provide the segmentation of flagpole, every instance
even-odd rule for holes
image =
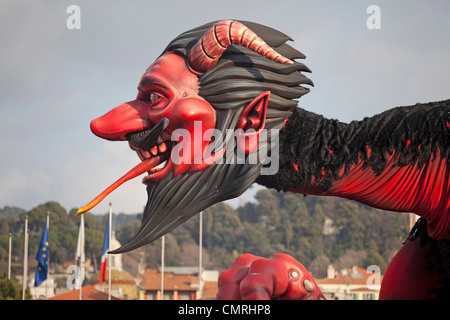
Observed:
[[[200,211],[199,216],[199,268],[198,272],[199,280],[199,299],[203,298],[202,297],[202,284],[203,286],[202,279],[202,213],[204,212]]]
[[[165,241],[165,236],[162,236],[162,243],[161,260],[161,295],[160,300],[164,300],[164,259]]]
[[[111,269],[110,264],[109,266],[110,255],[109,253],[111,248],[110,245],[110,224],[111,226],[110,219],[110,214],[112,217],[112,207],[110,203],[110,209],[106,216],[106,224],[101,255],[101,262],[100,269],[99,282],[101,285],[103,293],[105,290],[105,284],[107,277],[109,278],[107,283],[112,276],[107,276],[106,272],[108,268]],[[108,289],[108,296],[111,291],[110,286]]]
[[[109,203],[109,213],[108,217],[109,221],[109,228],[108,232],[109,242],[109,246],[108,251],[112,250],[111,249],[111,241],[112,221],[112,205],[113,204]],[[111,300],[111,254],[108,253],[108,284],[109,288],[108,293],[108,300]]]
[[[8,279],[12,278],[11,277],[11,263],[12,247],[12,234],[10,231],[9,236],[9,246],[8,263]]]
[[[83,222],[84,215],[81,215],[79,230],[79,233],[78,246],[76,246],[80,248],[80,254],[78,259],[79,269],[78,279],[79,291],[79,300],[82,300],[82,294],[81,275],[81,257],[82,255],[81,250],[82,250],[80,246],[82,245],[81,230]]]
[[[26,214],[25,219],[25,230],[24,253],[24,261],[23,280],[23,288],[22,299],[25,300],[25,293],[27,285],[27,278],[28,258],[28,217]]]
[[[82,300],[82,286],[84,274],[84,241],[85,243],[84,236],[84,215],[81,215],[80,226],[80,231],[79,229],[80,235],[79,244],[80,248],[79,265],[80,263],[79,282],[79,300]]]
[[[47,255],[48,255],[47,264],[47,274],[45,284],[46,282],[45,293],[46,299],[48,299],[48,287],[49,277],[50,259],[50,250],[48,250]],[[47,231],[49,235],[49,217],[50,213],[48,211],[47,213],[47,222],[46,220],[47,226]]]

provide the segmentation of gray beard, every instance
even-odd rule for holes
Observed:
[[[262,164],[219,164],[215,163],[203,170],[186,174],[181,174],[175,177],[170,174],[162,179],[159,183],[147,187],[148,199],[143,216],[142,224],[128,243],[110,253],[116,254],[131,251],[160,238],[203,210],[216,203],[237,197],[247,190],[260,174]]]

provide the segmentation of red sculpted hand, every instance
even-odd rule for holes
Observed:
[[[248,254],[242,254],[235,262],[232,267],[223,272],[219,278],[217,300],[267,300],[271,299],[288,300],[315,300],[326,299],[306,268],[300,263],[289,255],[283,254],[277,254],[268,259]]]

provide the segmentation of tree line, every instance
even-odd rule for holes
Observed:
[[[279,193],[273,190],[263,189],[256,194],[254,202],[247,202],[236,209],[224,203],[217,204],[203,211],[203,266],[208,269],[224,270],[230,267],[239,254],[250,253],[267,258],[279,252],[290,254],[308,268],[316,278],[325,277],[328,264],[333,264],[337,269],[357,265],[363,267],[374,264],[384,270],[409,233],[408,216],[401,213],[381,211],[352,201],[338,198],[306,196],[290,193]],[[23,232],[25,215],[28,215],[29,235],[29,248],[31,268],[45,223],[48,211],[50,215],[49,237],[51,266],[61,265],[66,261],[74,260],[80,220],[76,215],[77,207],[67,212],[58,202],[47,202],[28,211],[15,207],[6,207],[0,210],[0,277],[7,272],[8,246],[8,233],[13,233],[13,261],[18,265],[23,259]],[[165,236],[165,266],[198,266],[199,234],[199,217],[196,216]],[[107,216],[106,211],[104,215],[85,214],[85,245],[86,257],[94,260],[99,266]],[[133,275],[137,275],[138,265],[143,263],[147,267],[158,267],[161,263],[161,239],[153,243],[123,255],[124,268]],[[138,227],[142,218],[142,214],[122,214],[113,214],[113,226],[116,238],[124,245]]]

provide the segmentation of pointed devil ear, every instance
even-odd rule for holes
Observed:
[[[252,153],[256,151],[259,143],[259,135],[265,126],[266,116],[266,112],[270,95],[270,91],[266,91],[254,98],[244,109],[236,127],[239,132],[237,136],[237,147],[246,154]]]

